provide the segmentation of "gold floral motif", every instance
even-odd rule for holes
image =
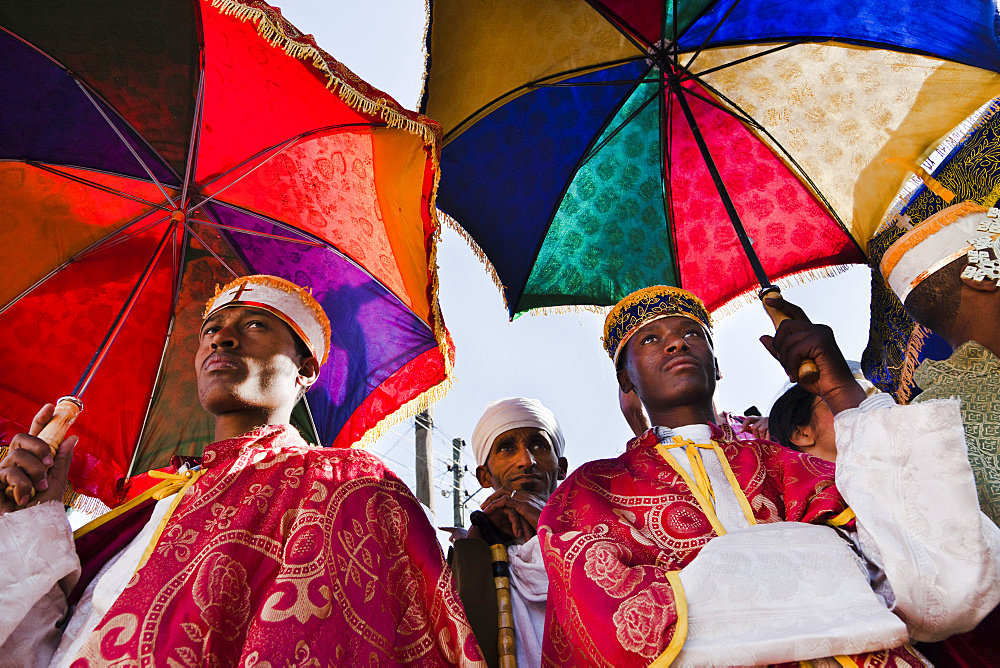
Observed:
[[[622,598],[629,595],[642,578],[641,572],[630,568],[625,565],[631,558],[631,554],[624,546],[606,542],[592,544],[586,551],[584,566],[585,573],[589,578],[604,589],[608,594],[617,598]]]
[[[250,608],[250,591],[247,581],[247,574],[243,566],[225,554],[217,552],[209,555],[200,565],[192,588],[192,598],[201,611],[201,617],[211,630],[219,634],[227,640],[232,640],[239,636],[249,616]]]
[[[673,603],[673,595],[669,584],[661,583],[653,583],[649,588],[623,601],[614,614],[612,620],[615,626],[617,637],[623,648],[651,659],[657,657],[665,644],[663,634],[668,625],[672,624],[676,615]]]

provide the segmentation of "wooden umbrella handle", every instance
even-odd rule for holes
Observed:
[[[43,429],[39,433],[37,437],[44,441],[49,447],[51,454],[54,458],[61,443],[64,439],[68,429],[77,418],[83,407],[82,401],[75,397],[65,396],[57,401],[53,416]],[[16,502],[13,487],[8,486],[6,490],[6,496]],[[32,488],[30,498],[34,497],[36,491]]]
[[[82,401],[75,397],[69,396],[64,396],[57,401],[53,416],[49,422],[41,431],[37,437],[47,443],[54,458],[61,443],[64,439],[67,431],[81,412],[83,407]]]
[[[772,321],[774,327],[777,329],[781,322],[790,319],[790,317],[775,307],[769,306],[765,300],[769,296],[781,296],[780,290],[777,287],[773,286],[761,292],[760,297],[765,310]],[[810,358],[805,358],[800,363],[798,370],[798,382],[811,383],[815,382],[819,376],[819,370],[814,360]]]

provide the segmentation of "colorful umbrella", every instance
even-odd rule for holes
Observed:
[[[871,322],[869,342],[862,357],[862,366],[866,376],[879,388],[894,395],[899,403],[908,403],[920,390],[913,380],[913,373],[924,359],[946,359],[953,350],[943,339],[911,319],[896,296],[886,285],[878,268],[884,253],[909,227],[917,225],[949,205],[971,200],[987,206],[997,206],[1000,201],[1000,96],[973,114],[938,144],[921,165],[912,165],[915,174],[905,181],[868,245],[872,274]]]
[[[194,383],[193,356],[204,301],[237,274],[272,273],[310,287],[332,320],[333,338],[329,361],[295,417],[309,441],[346,447],[425,407],[449,377],[451,348],[437,305],[434,261],[438,126],[364,83],[281,17],[278,11],[257,0],[170,0],[153,4],[105,0],[98,2],[5,3],[0,10],[0,105],[0,276],[0,414],[26,424],[41,404],[80,391],[86,407],[73,429],[81,436],[70,477],[75,488],[112,505],[120,499],[127,476],[167,464],[173,454],[195,455],[212,436],[212,419],[200,408]]]
[[[422,110],[443,124],[441,209],[454,217],[493,265],[512,316],[531,309],[573,304],[606,305],[643,286],[665,282],[695,290],[714,310],[766,281],[864,260],[863,249],[907,168],[889,157],[909,161],[1000,90],[1000,51],[995,32],[997,6],[981,0],[861,0],[846,3],[814,0],[628,0],[479,3],[433,0],[428,40],[430,59]]]

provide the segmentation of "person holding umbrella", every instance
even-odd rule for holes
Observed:
[[[60,502],[76,437],[65,438],[54,455],[37,435],[51,414],[51,406],[39,412],[29,434],[18,435],[0,466],[0,487],[10,490],[0,504],[0,550],[6,558],[0,581],[0,653],[6,662],[28,665],[106,665],[112,661],[229,665],[279,660],[341,665],[375,661],[382,664],[479,665],[481,658],[433,532],[413,495],[378,459],[359,449],[311,447],[288,422],[293,406],[316,379],[329,351],[330,323],[309,291],[272,275],[237,278],[207,303],[194,364],[200,402],[215,418],[215,442],[206,447],[199,467],[183,466],[121,513],[117,509],[80,530],[75,546]]]
[[[730,427],[715,425],[712,398],[719,373],[707,309],[695,295],[676,288],[654,285],[627,296],[607,315],[604,345],[616,366],[620,389],[638,394],[654,427],[629,443],[623,456],[581,465],[557,490],[540,516],[538,531],[550,581],[543,664],[556,665],[758,665],[813,660],[829,665],[925,665],[908,645],[911,640],[936,640],[974,627],[1000,600],[1000,531],[980,514],[955,401],[898,407],[884,394],[866,399],[827,327],[810,323],[798,309],[776,298],[768,304],[791,316],[764,342],[793,378],[824,399],[836,417],[838,465],[764,441],[736,439]],[[819,373],[810,382],[799,376],[800,363],[812,358]]]

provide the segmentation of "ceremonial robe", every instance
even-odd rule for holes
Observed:
[[[248,434],[209,445],[204,452],[202,473],[180,498],[141,565],[92,630],[87,632],[72,666],[160,664],[184,666],[352,665],[478,665],[481,658],[433,531],[412,494],[376,457],[359,450],[308,446],[289,425],[263,427]],[[70,591],[80,566],[61,583],[63,591]],[[114,574],[108,571],[95,581],[98,596],[103,582]],[[139,545],[122,552],[125,561]],[[165,513],[154,512],[150,525]]]

